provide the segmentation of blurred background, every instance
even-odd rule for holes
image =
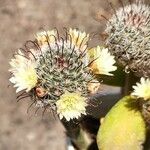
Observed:
[[[27,110],[29,106],[32,102],[28,99],[25,99],[17,104],[15,90],[10,84],[8,80],[10,76],[8,72],[9,66],[9,62],[13,54],[18,48],[22,47],[26,40],[33,39],[36,32],[38,32],[40,28],[49,29],[56,27],[61,30],[65,27],[79,28],[80,30],[85,31],[89,33],[97,33],[98,37],[95,37],[95,41],[100,42],[100,32],[103,32],[105,23],[105,20],[100,17],[100,13],[107,17],[111,16],[110,15],[110,7],[107,1],[101,0],[0,0],[0,85],[1,83],[0,90],[0,150],[65,150],[65,131],[63,127],[58,120],[53,117],[50,112],[45,112],[45,114],[42,118],[42,111],[38,111],[35,115],[35,109],[32,107],[27,115]],[[115,8],[119,8],[119,0],[108,0],[112,2]],[[127,3],[123,0],[121,0],[125,3]]]

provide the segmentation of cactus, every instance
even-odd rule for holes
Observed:
[[[127,96],[119,100],[119,101],[108,113],[102,122],[102,123],[98,132],[97,139],[98,146],[100,150],[111,150],[109,149],[116,150],[142,150],[143,148],[143,143],[145,142],[146,134],[146,126],[143,118],[142,117],[137,100],[130,97],[131,96]]]
[[[129,4],[131,5],[124,6],[116,11],[114,15],[109,20],[107,23],[107,26],[105,31],[107,35],[106,44],[111,52],[116,58],[119,64],[136,73],[136,75],[141,77],[141,76],[145,77],[150,76],[150,61],[149,63],[150,55],[150,10],[149,6],[145,5],[140,1],[133,4]]]

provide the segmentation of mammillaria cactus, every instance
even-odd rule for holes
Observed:
[[[19,98],[21,98],[25,95],[29,95],[32,99],[36,106],[40,108],[52,108],[59,115],[60,119],[65,118],[68,122],[72,119],[77,119],[82,116],[86,114],[86,106],[88,105],[89,95],[90,93],[94,93],[99,89],[100,83],[96,79],[95,74],[98,73],[94,71],[99,69],[98,74],[102,74],[110,75],[110,72],[116,70],[116,67],[112,65],[114,65],[115,61],[113,56],[111,56],[107,49],[103,48],[103,51],[101,48],[97,47],[90,49],[88,46],[89,35],[84,32],[81,32],[75,29],[68,29],[64,37],[60,36],[57,30],[46,31],[37,33],[35,41],[27,41],[25,48],[19,49],[10,63],[11,67],[9,71],[13,74],[10,80],[17,88],[16,92],[24,91],[20,94]],[[89,53],[89,51],[94,51],[94,55],[92,57]],[[109,64],[106,59],[110,58]],[[104,62],[100,64],[99,62]]]
[[[105,31],[107,35],[106,44],[111,52],[113,54],[114,54],[119,63],[123,66],[124,66],[130,70],[134,71],[137,75],[141,77],[141,76],[146,77],[150,76],[150,64],[148,60],[150,59],[150,35],[149,37],[150,29],[150,8],[141,1],[137,1],[136,3],[121,7],[120,9],[116,10],[115,14],[112,17],[107,23],[107,26]]]

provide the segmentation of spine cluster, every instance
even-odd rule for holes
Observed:
[[[150,60],[149,62],[150,56],[150,8],[141,2],[137,2],[137,3],[125,6],[116,11],[116,14],[108,21],[106,31],[108,37],[106,40],[106,44],[109,48],[109,49],[113,55],[114,54],[116,58],[121,65],[126,67],[135,72],[138,76],[142,76],[146,77],[150,76]]]

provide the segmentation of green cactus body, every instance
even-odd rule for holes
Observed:
[[[144,143],[146,134],[146,126],[138,107],[137,101],[128,96],[120,100],[110,111],[105,118],[101,125],[97,136],[97,140],[98,146],[100,150],[139,150],[143,149],[142,143],[143,144]]]
[[[50,52],[48,50],[44,55],[44,56],[40,58],[39,63],[37,69],[38,75],[40,79],[39,80],[41,81],[40,86],[44,87],[50,93],[48,93],[52,98],[55,94],[56,96],[54,99],[57,99],[57,95],[58,96],[61,96],[57,93],[61,93],[67,90],[71,92],[78,90],[79,91],[83,91],[84,93],[82,94],[86,94],[87,90],[86,88],[87,80],[88,82],[91,78],[91,76],[88,69],[87,69],[85,65],[79,57],[79,56],[75,51],[71,56],[70,52],[73,51],[69,48],[65,47],[63,51],[64,51],[64,56],[61,56],[61,53],[57,54],[56,48],[52,49],[54,58],[51,58]],[[86,81],[84,77],[88,77],[86,79]]]
[[[41,52],[37,57],[38,57],[37,66],[36,70],[38,77],[38,84],[37,86],[43,89],[46,91],[46,95],[41,98],[37,97],[37,101],[39,105],[43,105],[44,106],[49,105],[53,105],[54,107],[56,101],[59,100],[60,96],[66,92],[64,91],[73,92],[78,92],[82,94],[85,98],[88,94],[88,92],[87,83],[91,81],[94,77],[88,66],[89,61],[86,52],[86,48],[82,53],[79,48],[69,41],[64,39],[56,39],[56,42],[50,45],[46,45],[42,47]],[[35,93],[34,98],[37,94]]]

